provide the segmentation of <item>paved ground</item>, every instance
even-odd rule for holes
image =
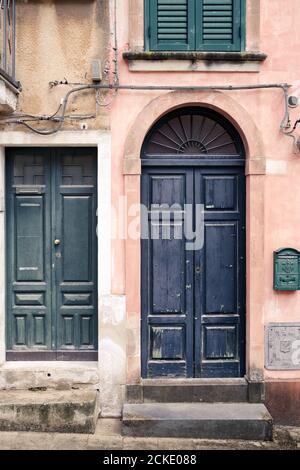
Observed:
[[[211,441],[198,439],[154,438],[130,438],[122,437],[120,433],[120,421],[116,419],[101,419],[98,423],[95,435],[73,434],[45,433],[25,432],[0,432],[0,450],[123,450],[189,450],[222,449],[226,450],[251,449],[256,450],[271,449],[275,450],[282,449],[291,449],[300,448],[300,428],[275,427],[274,442],[269,443],[265,442],[239,441]]]

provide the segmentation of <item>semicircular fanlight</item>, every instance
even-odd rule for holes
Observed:
[[[216,156],[223,158],[234,157],[236,158],[241,156],[241,147],[237,132],[233,129],[232,125],[223,118],[210,110],[196,109],[192,109],[178,110],[166,116],[154,126],[146,138],[143,150],[144,157],[183,156],[199,157]]]

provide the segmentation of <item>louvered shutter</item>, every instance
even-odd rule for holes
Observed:
[[[237,51],[241,50],[241,2],[244,0],[196,0],[196,24],[200,25],[196,30],[196,49],[200,50],[223,51]]]
[[[184,50],[223,51],[240,51],[242,47],[242,43],[245,9],[245,0],[145,0],[145,6],[146,24],[147,28],[146,37],[150,50],[180,51]]]
[[[149,0],[150,6],[150,20],[149,24],[150,28],[149,32],[150,40],[150,49],[157,50],[193,50],[195,46],[194,15],[194,0]]]

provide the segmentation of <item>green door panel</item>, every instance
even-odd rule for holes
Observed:
[[[63,195],[61,200],[64,217],[62,230],[64,243],[62,260],[63,264],[63,277],[64,281],[82,282],[92,280],[91,237],[90,223],[92,215],[92,211],[91,196],[85,195]],[[88,229],[83,229],[84,226]]]
[[[44,216],[45,210],[44,205],[43,196],[32,196],[16,195],[15,200],[16,238],[16,281],[26,281],[30,282],[37,281],[42,281],[44,278],[44,248],[45,244],[44,229]]]
[[[48,248],[51,239],[50,212],[51,204],[49,156],[38,149],[16,149],[14,153],[11,149],[7,156],[6,186],[7,190],[6,206],[7,252],[7,350],[21,351],[26,350],[48,350],[51,346],[51,328],[52,320],[51,297],[51,255]]]
[[[97,346],[97,319],[95,314],[96,296],[97,259],[96,254],[96,181],[97,169],[93,151],[73,149],[69,149],[69,153],[62,158],[61,165],[56,170],[56,178],[58,182],[56,196],[56,205],[58,209],[56,213],[56,227],[55,238],[62,241],[55,249],[56,262],[57,306],[57,344],[59,349],[94,350]]]
[[[80,359],[80,351],[97,351],[97,251],[96,228],[97,178],[97,163],[94,149],[10,149],[7,155],[7,305],[7,357],[13,359],[65,359],[69,358],[62,352],[67,351],[75,354],[72,358]]]

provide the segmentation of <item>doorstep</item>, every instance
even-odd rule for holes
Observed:
[[[233,439],[271,441],[273,434],[273,420],[266,407],[262,404],[240,403],[155,403],[125,404],[123,408],[123,419],[122,432],[124,436],[141,437],[171,437],[182,438],[187,437],[205,439]]]
[[[202,379],[186,379],[178,378],[176,379],[142,379],[141,384],[131,385],[127,385],[126,390],[126,398],[128,403],[178,402],[248,402],[248,381],[244,378],[224,378]]]

